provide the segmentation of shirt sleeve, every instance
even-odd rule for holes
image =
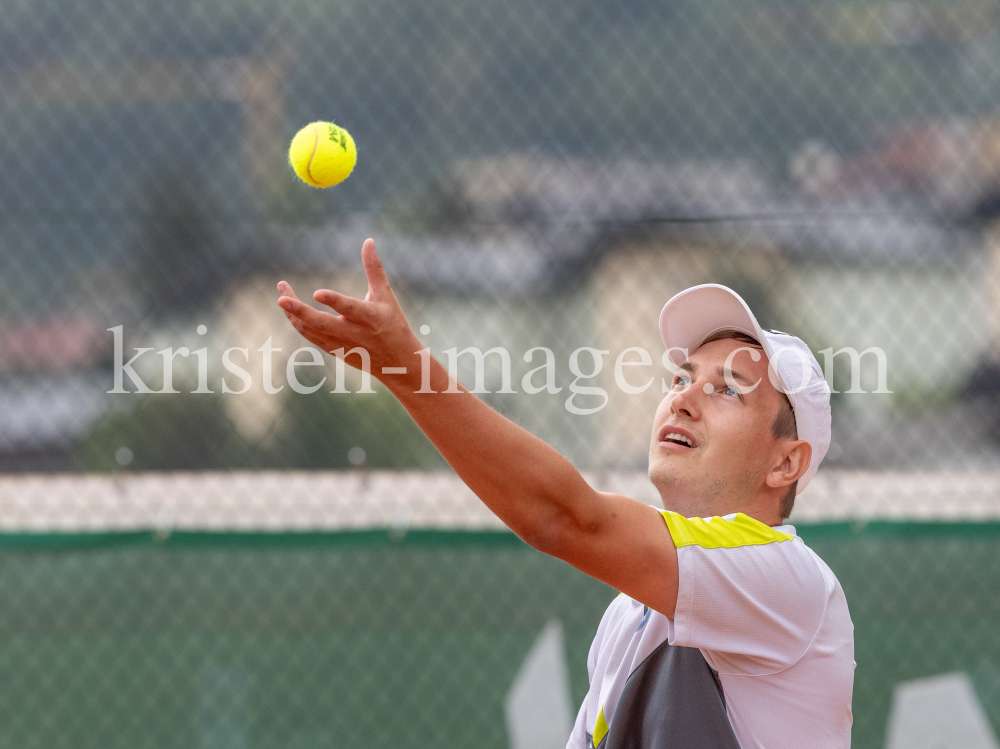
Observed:
[[[670,644],[700,648],[711,666],[722,674],[759,675],[780,672],[792,666],[803,656],[818,631],[825,613],[827,598],[825,577],[800,539],[741,514],[725,518],[685,518],[673,512],[662,513],[677,547],[679,580],[677,605],[667,633]]]

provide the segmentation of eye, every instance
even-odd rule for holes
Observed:
[[[731,397],[741,398],[742,394],[737,390],[729,386],[727,386],[721,390],[721,394]]]
[[[686,376],[678,375],[674,377],[673,384],[673,388],[677,389],[685,388],[691,385],[691,380]]]

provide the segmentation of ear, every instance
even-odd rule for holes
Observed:
[[[766,476],[765,482],[768,487],[777,489],[786,487],[797,481],[807,470],[811,461],[812,447],[806,440],[789,440],[782,445],[782,450],[778,460]]]

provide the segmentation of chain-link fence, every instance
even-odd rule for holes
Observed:
[[[216,0],[209,3],[0,0],[0,471],[0,706],[0,746],[260,747],[513,746],[504,708],[526,657],[551,642],[569,675],[553,687],[575,711],[586,685],[585,654],[611,590],[525,548],[476,503],[388,392],[305,347],[276,305],[275,282],[363,294],[360,243],[372,235],[413,328],[485,400],[568,455],[594,485],[656,502],[644,473],[653,413],[662,395],[658,311],[672,294],[695,283],[724,282],[747,299],[763,325],[800,334],[817,354],[835,391],[832,449],[792,518],[842,580],[857,630],[854,746],[878,748],[905,719],[891,701],[910,680],[957,672],[973,687],[968,709],[1000,730],[1000,561],[1000,0],[939,2],[423,1]],[[354,134],[360,158],[350,179],[327,191],[297,182],[284,156],[292,134],[311,120],[334,120]]]

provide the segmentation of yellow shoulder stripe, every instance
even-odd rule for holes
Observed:
[[[603,711],[603,705],[599,712],[592,734],[592,742],[594,747],[598,747],[609,730]]]
[[[793,535],[781,532],[742,513],[738,513],[733,520],[727,520],[717,516],[708,519],[700,518],[686,518],[677,513],[669,511],[661,511],[676,547],[697,546],[704,548],[732,548],[795,540]]]

